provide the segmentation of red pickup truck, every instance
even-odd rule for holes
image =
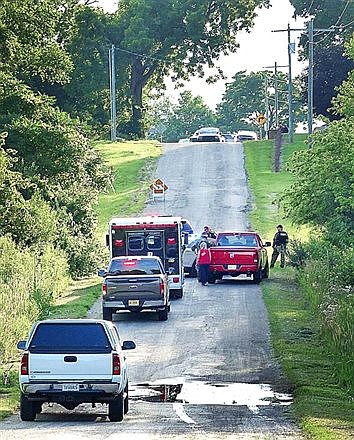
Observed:
[[[208,282],[214,284],[216,280],[221,280],[224,275],[229,275],[235,277],[245,273],[249,277],[253,276],[253,282],[257,284],[264,278],[268,278],[269,274],[269,267],[267,251],[264,247],[271,246],[270,242],[263,243],[259,235],[254,232],[220,232],[217,236],[215,246],[210,248],[211,252],[211,262]]]

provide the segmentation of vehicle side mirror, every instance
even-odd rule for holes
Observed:
[[[266,247],[270,247],[271,246],[271,242],[267,241],[268,242],[265,242],[264,246]]]
[[[107,247],[109,247],[109,234],[106,234],[105,238],[106,246]]]
[[[25,350],[26,342],[28,341],[24,340],[22,340],[18,342],[17,345],[17,349],[21,350]]]
[[[136,348],[136,344],[133,341],[129,340],[125,340],[127,341],[123,341],[122,348],[122,350],[127,350],[134,349]]]
[[[107,273],[106,269],[99,269],[97,273],[99,277],[105,277]]]

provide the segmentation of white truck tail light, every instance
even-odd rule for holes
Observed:
[[[22,356],[21,361],[20,374],[23,375],[28,375],[28,353],[24,353]]]
[[[113,354],[113,370],[112,374],[115,375],[120,375],[121,373],[121,365],[120,358],[119,354]]]
[[[106,284],[102,284],[102,294],[106,294],[107,292],[107,285]]]
[[[163,296],[164,294],[164,283],[161,279],[160,281],[160,295]]]

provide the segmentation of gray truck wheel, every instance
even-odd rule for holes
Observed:
[[[36,411],[35,407],[34,402],[30,401],[22,394],[21,393],[20,408],[20,417],[22,421],[34,421],[36,417]]]
[[[178,298],[183,298],[183,288],[181,289],[175,289],[174,292],[174,297],[180,299]]]
[[[103,320],[113,321],[112,320],[112,314],[113,316],[112,310],[113,309],[104,307],[102,311]]]
[[[124,397],[122,392],[121,394],[119,394],[115,400],[111,401],[108,405],[108,416],[110,421],[113,422],[119,422],[123,420],[124,416]]]
[[[159,321],[166,321],[168,318],[168,307],[167,305],[164,309],[160,310],[158,310],[158,317]]]

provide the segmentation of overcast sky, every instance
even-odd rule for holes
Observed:
[[[204,80],[196,78],[185,84],[185,88],[192,91],[193,94],[202,96],[205,102],[212,108],[220,101],[225,89],[225,82],[230,82],[233,75],[240,70],[245,70],[249,72],[261,70],[265,67],[272,66],[277,62],[278,66],[288,66],[287,39],[287,32],[274,33],[272,30],[279,29],[286,29],[289,22],[291,28],[304,28],[303,20],[296,21],[292,18],[293,12],[293,8],[288,0],[271,0],[272,7],[268,9],[259,9],[254,28],[253,27],[250,33],[243,32],[239,33],[238,41],[241,46],[236,53],[226,57],[224,56],[220,59],[219,63],[227,77],[227,81],[220,81],[215,84],[211,85],[206,84]],[[117,4],[117,0],[98,0],[97,4],[102,7],[108,12],[114,12]],[[293,76],[297,75],[307,66],[297,61],[297,51],[292,57],[292,68]],[[172,85],[168,84],[168,93],[175,97],[179,92],[174,91]],[[291,32],[291,41],[296,41],[301,32]],[[287,67],[278,69],[287,73]]]

